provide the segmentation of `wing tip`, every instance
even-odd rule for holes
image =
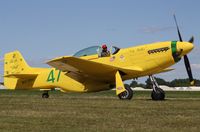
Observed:
[[[57,57],[50,60],[48,60],[44,63],[48,64],[52,62],[59,61],[59,60],[69,58],[74,56],[60,56],[62,57]]]

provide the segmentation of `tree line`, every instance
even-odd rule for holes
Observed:
[[[155,77],[156,80],[159,85],[163,85],[171,87],[189,87],[190,85],[189,79],[175,79],[171,81],[165,81],[164,79]],[[136,82],[138,81],[133,80],[130,84],[131,87],[142,87],[147,89],[152,88],[152,84],[149,78],[145,81],[145,84],[141,83]],[[200,86],[200,80],[194,79],[195,83],[195,86]]]

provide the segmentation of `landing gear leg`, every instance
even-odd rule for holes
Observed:
[[[125,87],[124,85],[119,71],[117,71],[115,76],[116,82],[116,95],[118,95],[119,99],[124,100],[128,100],[132,99],[133,95],[133,93],[132,89],[128,86]]]
[[[48,91],[44,91],[43,95],[42,93],[42,98],[49,98],[49,96]]]
[[[165,98],[165,91],[164,93],[163,89],[160,88],[158,84],[153,75],[150,75],[149,77],[151,81],[153,88],[153,92],[152,90],[151,96],[152,100],[164,100]]]

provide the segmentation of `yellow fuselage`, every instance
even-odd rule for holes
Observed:
[[[124,80],[150,75],[162,72],[165,69],[169,67],[179,61],[181,57],[191,51],[193,47],[192,43],[184,42],[169,41],[167,42],[161,42],[150,44],[121,49],[117,54],[112,55],[108,57],[98,57],[98,54],[93,55],[89,56],[84,56],[80,58],[84,59],[104,64],[129,69],[137,67],[143,71],[136,74],[131,73],[127,73],[121,78]],[[39,89],[52,89],[57,87],[62,89],[62,91],[86,92],[93,91],[98,91],[110,89],[110,85],[114,83],[115,79],[113,73],[113,79],[108,82],[97,81],[94,76],[94,79],[90,78],[90,79],[81,80],[77,81],[77,79],[72,78],[67,75],[67,71],[63,72],[54,68],[32,68],[30,67],[26,68],[26,65],[19,63],[19,59],[22,57],[16,58],[12,58],[11,55],[7,57],[7,63],[10,64],[5,64],[4,69],[5,73],[4,82],[6,87],[10,89],[28,89],[32,88]],[[13,71],[13,67],[17,68],[18,67],[24,67],[22,71],[17,71],[17,73]],[[37,77],[33,76],[29,76],[22,73],[32,73],[37,74]],[[14,76],[9,76],[9,71],[12,71],[12,74],[21,74],[21,77],[13,75]],[[99,71],[94,67],[87,67],[94,70]],[[179,52],[182,52],[178,55],[175,55]]]

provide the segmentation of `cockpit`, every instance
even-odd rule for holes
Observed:
[[[101,46],[92,46],[87,48],[86,48],[79,51],[74,54],[73,56],[78,57],[86,56],[95,55],[97,54],[99,58],[101,55],[102,50]],[[121,49],[115,46],[111,46],[110,50],[109,50],[112,55],[117,54],[120,50]]]

